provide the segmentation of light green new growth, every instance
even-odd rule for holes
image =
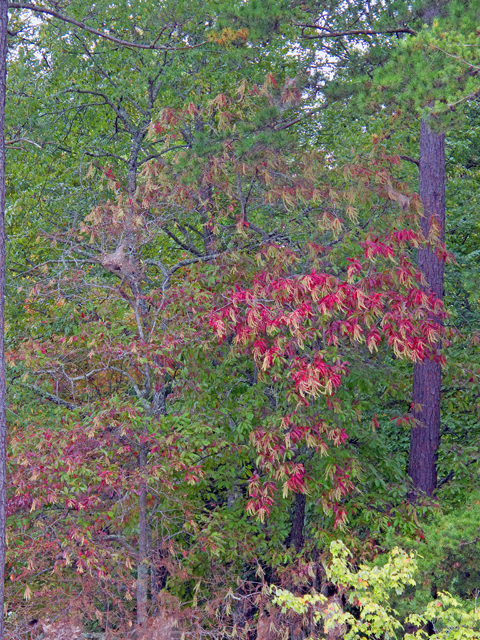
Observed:
[[[359,609],[359,617],[355,617],[352,613],[342,611],[338,604],[332,603],[328,606],[319,606],[313,615],[317,623],[323,620],[325,633],[340,625],[346,625],[348,630],[345,636],[345,640],[376,638],[382,637],[386,640],[402,637],[406,640],[422,640],[428,637],[426,627],[429,622],[433,624],[437,640],[461,640],[480,637],[480,610],[476,607],[470,612],[466,611],[459,602],[448,593],[440,592],[435,600],[429,603],[421,613],[410,613],[402,623],[397,612],[390,604],[393,592],[400,596],[408,585],[415,586],[414,576],[417,570],[417,564],[414,554],[409,554],[397,547],[391,551],[385,564],[381,567],[361,565],[358,571],[354,571],[349,564],[350,552],[341,541],[333,541],[330,548],[333,559],[327,570],[327,578],[343,592],[348,602]],[[281,607],[283,612],[291,611],[304,616],[315,604],[326,605],[328,599],[321,594],[306,595],[300,598],[286,590],[272,586],[274,596],[273,603]],[[406,631],[412,628],[417,629],[411,633]]]

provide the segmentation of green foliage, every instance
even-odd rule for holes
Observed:
[[[424,525],[421,537],[414,540],[389,534],[384,542],[389,549],[398,544],[411,552],[416,552],[419,576],[416,588],[410,592],[409,599],[415,606],[424,605],[439,591],[448,591],[463,602],[466,606],[478,598],[480,576],[477,559],[480,551],[480,531],[479,522],[480,502],[478,498],[478,492],[474,491],[469,497],[467,503],[444,514],[440,513],[433,516],[428,524]],[[397,605],[404,610],[405,602],[398,602]]]
[[[250,2],[86,2],[72,0],[64,11],[113,36],[156,48],[123,47],[54,19],[33,20],[22,11],[11,12],[12,31],[23,28],[12,42],[8,91],[8,327],[10,452],[8,602],[12,633],[23,634],[33,618],[80,612],[90,632],[127,631],[138,613],[142,489],[147,517],[148,604],[151,612],[180,611],[197,636],[247,636],[260,619],[270,587],[292,630],[289,610],[305,617],[328,603],[312,589],[334,584],[350,603],[345,611],[328,612],[325,629],[346,623],[352,638],[404,635],[403,619],[420,628],[405,637],[422,638],[427,621],[445,638],[479,637],[471,604],[479,588],[477,487],[479,452],[479,255],[477,198],[480,125],[478,115],[478,3],[450,2],[431,23],[426,3],[382,3]],[[363,341],[341,334],[338,346],[327,342],[323,326],[306,325],[314,338],[291,352],[309,359],[317,348],[334,363],[348,362],[349,371],[331,404],[327,393],[307,401],[293,392],[288,360],[276,359],[268,373],[231,331],[220,344],[207,319],[227,306],[232,291],[257,286],[259,272],[291,282],[313,268],[346,282],[351,259],[363,259],[365,238],[373,241],[404,225],[416,229],[417,166],[401,157],[418,158],[418,116],[432,115],[448,130],[447,246],[455,257],[446,270],[446,356],[442,402],[442,439],[438,467],[441,484],[436,499],[410,503],[407,472],[412,367],[383,343],[372,354]],[[292,446],[292,425],[278,427],[292,413],[302,427],[319,419],[332,439],[345,432],[344,445],[309,440]],[[250,479],[260,477],[274,493],[269,516],[260,521],[253,514]],[[291,539],[300,495],[307,496],[301,524],[304,545],[296,550]],[[318,15],[330,31],[384,31],[313,40]],[[306,472],[301,495],[289,483],[294,467]],[[267,340],[292,338],[283,326],[271,329]],[[385,31],[408,24],[415,33],[393,35]],[[356,554],[354,562],[340,543],[329,544],[340,536]],[[112,256],[123,246],[123,265],[112,265]],[[400,260],[384,259],[393,278]],[[415,246],[407,247],[401,258],[415,261]],[[399,544],[409,552],[380,553]],[[377,257],[368,268],[381,268],[383,258]],[[356,563],[378,557],[374,567]],[[265,296],[262,309],[276,302]]]
[[[395,547],[381,565],[372,566],[362,565],[355,569],[350,564],[351,552],[340,542],[331,542],[330,549],[332,559],[326,569],[328,579],[343,590],[346,595],[347,602],[358,610],[358,614],[343,612],[338,604],[334,603],[315,611],[314,616],[317,622],[324,620],[324,631],[329,632],[339,625],[346,625],[347,630],[344,636],[347,640],[358,638],[376,638],[381,635],[387,638],[403,637],[407,640],[419,639],[429,637],[425,627],[432,623],[437,637],[462,639],[480,637],[480,612],[475,609],[466,610],[456,599],[446,592],[438,592],[435,599],[427,604],[421,613],[411,609],[402,622],[392,604],[392,600],[404,594],[409,586],[414,586],[417,564],[415,556]],[[283,589],[273,587],[273,603],[281,607],[283,611],[292,610],[302,615],[317,604],[324,605],[328,602],[326,597],[318,594],[299,597]],[[409,625],[417,630],[411,632],[404,632]]]

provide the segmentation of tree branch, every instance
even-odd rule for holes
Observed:
[[[314,115],[321,110],[326,108],[330,104],[326,102],[318,107],[308,112],[302,114],[298,117],[286,123],[284,123],[280,126],[275,126],[274,129],[276,131],[281,131],[286,129],[300,122],[301,122]]]
[[[408,27],[399,27],[379,31],[375,30],[361,29],[356,29],[341,31],[325,31],[316,35],[302,35],[301,39],[317,39],[341,37],[345,36],[356,35],[376,36],[383,35],[391,35],[401,33],[406,33],[412,35],[416,35],[416,32],[412,29]],[[313,24],[296,24],[295,26],[312,29],[322,29],[324,28]]]
[[[37,395],[59,406],[65,407],[71,410],[75,410],[79,408],[75,405],[63,399],[58,396],[45,391],[35,385],[28,384],[18,381],[14,383],[26,389],[31,391]]]
[[[129,48],[147,50],[157,50],[176,51],[189,50],[203,46],[207,42],[203,42],[196,45],[190,45],[179,47],[169,47],[157,45],[158,39],[162,34],[166,27],[165,27],[151,44],[141,44],[121,39],[89,26],[83,22],[57,11],[33,4],[20,2],[18,3],[8,3],[8,9],[22,9],[29,10],[36,13],[49,15],[67,23],[74,25],[87,32],[124,47]]]
[[[199,261],[204,262],[215,259],[223,254],[220,253],[216,253],[218,254],[213,254],[185,260],[179,262],[175,265],[169,270],[171,276],[180,268],[199,262]]]
[[[166,268],[164,264],[160,261],[154,260],[145,260],[144,262],[150,265],[155,266],[160,269],[164,277],[164,282],[167,285],[163,288],[167,288],[170,279],[173,274],[179,269],[186,266],[200,262],[205,262],[219,257],[223,253],[217,253],[215,254],[206,255],[184,260],[177,263],[170,268]]]
[[[418,166],[420,165],[419,160],[416,160],[416,159],[409,156],[401,155],[399,157],[404,160],[413,163]]]
[[[455,470],[452,470],[441,480],[437,483],[437,487],[436,488],[438,489],[445,484],[454,478],[455,474]],[[472,460],[471,460],[464,465],[466,467],[470,466],[473,464],[477,463],[480,459],[476,458]]]
[[[190,245],[183,242],[174,234],[168,229],[164,227],[163,231],[175,242],[182,248],[186,251],[200,257],[201,255],[199,250],[190,243]]]
[[[81,45],[86,54],[92,62],[94,66],[102,77],[116,90],[118,90],[118,85],[113,81],[105,70],[99,65],[90,51],[86,45],[82,42]],[[144,115],[146,114],[145,110],[135,101],[127,95],[126,98],[134,108]],[[76,40],[79,40],[78,36]]]
[[[127,132],[132,135],[136,133],[136,131],[132,125],[127,113],[124,109],[119,107],[113,102],[104,94],[99,92],[79,89],[68,89],[65,93],[73,93],[97,96],[98,97],[102,97],[107,105],[116,113],[117,117],[121,120],[124,125]]]
[[[43,147],[39,144],[29,139],[23,137],[17,138],[16,138],[4,141],[6,146],[14,144],[21,142],[25,142],[33,145],[40,149]]]
[[[139,167],[145,163],[150,161],[150,160],[158,158],[171,151],[178,149],[184,148],[188,148],[188,145],[177,145],[179,146],[172,147],[164,150],[158,153],[149,155],[143,159],[139,161],[137,166]]]

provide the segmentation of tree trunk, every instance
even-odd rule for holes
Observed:
[[[436,459],[440,440],[440,424],[441,364],[430,360],[414,365],[413,390],[413,414],[417,422],[411,431],[409,474],[413,482],[415,493],[419,491],[431,496],[437,485]],[[424,216],[421,221],[422,231],[426,238],[434,220],[438,226],[441,240],[445,238],[445,136],[432,131],[425,120],[421,120],[419,177],[420,187],[420,196],[423,204]],[[433,292],[438,299],[443,299],[444,276],[444,261],[428,248],[421,248],[418,253],[418,266],[424,275],[427,283],[427,289]]]
[[[146,622],[148,614],[148,593],[149,571],[149,546],[148,542],[149,534],[149,526],[147,510],[147,486],[146,479],[142,477],[141,481],[139,497],[139,539],[138,548],[139,554],[137,572],[137,583],[136,587],[137,599],[137,624],[142,625]],[[140,472],[143,476],[145,472],[147,454],[144,445],[141,445],[139,459]]]
[[[304,543],[304,526],[306,502],[306,495],[298,492],[295,496],[295,508],[291,532],[291,545],[295,547],[296,552],[298,553],[302,550]]]
[[[5,284],[6,262],[5,223],[5,110],[6,88],[7,44],[8,5],[7,0],[0,0],[0,608],[0,640],[4,639],[4,579],[6,548],[6,447],[7,434],[6,429],[6,382],[4,330],[5,326]]]

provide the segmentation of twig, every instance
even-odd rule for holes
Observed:
[[[160,36],[158,36],[152,44],[141,44],[121,39],[105,33],[87,25],[83,22],[61,13],[41,6],[28,3],[8,3],[8,9],[23,9],[32,11],[37,13],[49,15],[67,23],[74,25],[87,32],[119,45],[129,48],[148,50],[178,51],[189,50],[203,46],[207,42],[202,42],[196,45],[190,45],[179,47],[175,47],[157,46],[157,42]]]
[[[4,141],[7,146],[8,145],[14,144],[20,142],[25,142],[33,145],[40,149],[42,148],[42,146],[35,142],[29,139],[22,137],[18,138],[12,139]]]
[[[79,408],[75,405],[63,399],[58,396],[45,391],[35,385],[28,384],[18,381],[14,383],[26,389],[31,391],[37,395],[59,406],[65,407],[73,411]]]
[[[410,157],[411,156],[399,155],[400,158],[406,161],[413,163],[418,166],[419,166],[420,162],[414,158]]]
[[[416,32],[412,29],[408,27],[400,27],[396,28],[392,28],[379,31],[375,30],[357,29],[341,31],[325,31],[316,35],[307,36],[302,34],[301,38],[306,39],[314,39],[331,38],[355,35],[377,36],[380,35],[391,35],[401,33],[406,33],[412,35],[416,35]],[[312,29],[322,29],[324,28],[314,24],[297,24],[295,26]]]

